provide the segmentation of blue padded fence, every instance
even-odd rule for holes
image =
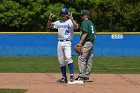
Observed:
[[[0,34],[0,56],[57,56],[57,34]],[[93,54],[96,56],[140,56],[140,34],[125,34],[121,35],[103,34],[97,34],[96,37]],[[74,50],[74,46],[79,42],[79,34],[75,34],[74,38],[72,42],[72,55],[77,55]]]

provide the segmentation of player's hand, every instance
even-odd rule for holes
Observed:
[[[74,48],[77,54],[78,52],[78,55],[82,55],[82,44],[78,43],[80,44],[77,44]]]
[[[54,13],[50,12],[49,16],[49,20],[51,20],[55,17]]]
[[[73,20],[72,12],[69,12],[68,14],[68,18],[72,20]]]

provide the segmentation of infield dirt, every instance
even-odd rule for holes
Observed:
[[[25,89],[29,90],[25,93],[139,93],[140,91],[140,74],[92,74],[90,78],[90,81],[80,85],[73,85],[57,83],[56,81],[61,78],[61,75],[58,73],[0,73],[0,88],[20,89]],[[75,76],[76,77],[78,74],[75,75]],[[69,77],[69,74],[68,75]]]

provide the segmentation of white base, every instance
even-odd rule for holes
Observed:
[[[68,81],[67,85],[68,84],[85,84],[83,83],[85,82],[76,80],[73,82]]]

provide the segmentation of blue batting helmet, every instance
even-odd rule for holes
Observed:
[[[60,11],[60,13],[63,13],[68,14],[68,9],[66,8],[62,8]]]

